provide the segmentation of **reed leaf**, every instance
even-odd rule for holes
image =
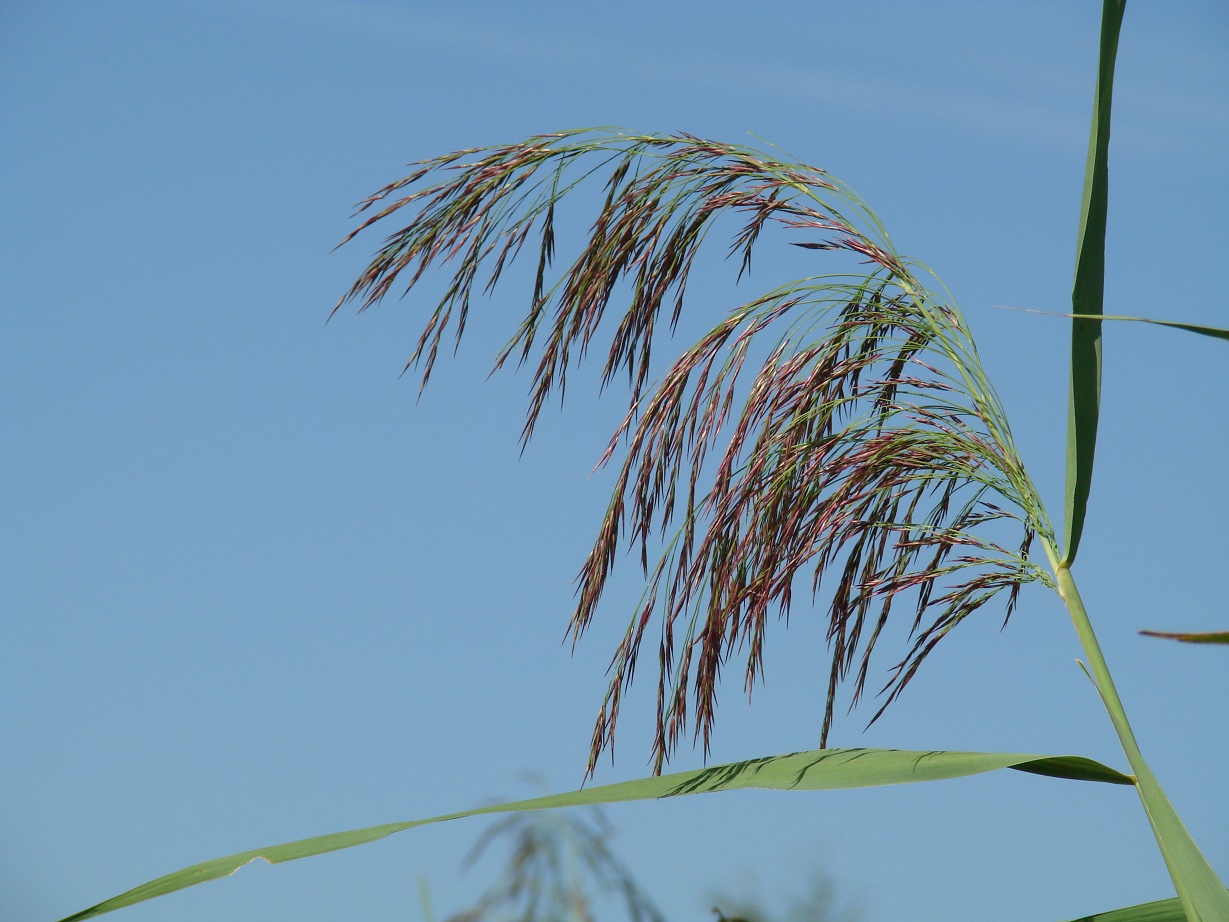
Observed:
[[[1075,278],[1072,294],[1073,313],[1093,318],[1103,313],[1106,227],[1108,199],[1108,158],[1114,70],[1120,31],[1125,9],[1125,0],[1104,0],[1101,27],[1097,76],[1078,237]],[[1065,507],[1066,542],[1062,564],[1070,566],[1078,552],[1090,491],[1098,427],[1101,379],[1101,323],[1096,318],[1072,323]]]
[[[1055,317],[1060,317],[1097,323],[1102,321],[1131,322],[1143,323],[1182,330],[1213,338],[1229,341],[1229,329],[1219,328],[1176,321],[1168,321],[1141,317],[1121,315],[1093,314],[1089,315],[1053,312],[1024,308],[1011,307],[1002,305],[1008,309]]]
[[[744,656],[743,685],[749,695],[761,670],[766,625],[772,615],[786,616],[799,586],[815,596],[828,579],[827,634],[832,655],[819,743],[827,747],[838,684],[850,679],[856,704],[868,679],[872,651],[901,599],[910,607],[910,643],[882,684],[880,713],[897,697],[938,641],[973,611],[1001,594],[1009,616],[1024,582],[1053,580],[1028,558],[1035,537],[1054,556],[1053,530],[1018,455],[1002,407],[984,373],[964,319],[950,298],[926,287],[924,271],[896,253],[874,214],[853,192],[824,171],[753,149],[694,138],[588,130],[535,137],[515,145],[462,151],[428,160],[360,205],[366,217],[352,234],[398,215],[409,222],[391,233],[344,299],[367,309],[395,288],[411,289],[431,265],[448,265],[453,275],[409,357],[427,382],[446,336],[459,343],[475,292],[490,291],[532,237],[536,268],[528,311],[495,366],[512,359],[535,368],[523,438],[528,440],[547,398],[564,392],[567,374],[613,325],[602,374],[603,386],[626,374],[631,389],[628,410],[600,463],[622,456],[611,502],[578,579],[578,604],[568,627],[574,642],[591,625],[620,550],[637,551],[647,590],[612,658],[608,691],[594,728],[589,767],[613,744],[616,722],[650,623],[660,626],[654,768],[659,772],[690,724],[708,748],[721,669],[735,652]],[[651,350],[679,319],[693,261],[714,222],[724,214],[740,221],[729,249],[745,276],[763,232],[775,226],[820,258],[856,257],[856,271],[803,277],[734,307],[652,381]],[[600,172],[605,175],[604,198],[581,250],[561,274],[554,273],[557,204],[581,182]]]
[[[1211,644],[1229,644],[1229,632],[1176,633],[1172,632],[1161,632],[1142,629],[1139,633],[1146,636],[1175,640],[1188,643]]]
[[[1005,768],[1066,779],[1132,785],[1133,779],[1093,760],[1073,756],[866,749],[836,749],[779,755],[590,788],[572,792],[461,811],[423,819],[374,826],[247,851],[203,862],[158,878],[74,914],[60,922],[77,922],[232,874],[245,865],[260,859],[274,865],[365,844],[414,827],[471,816],[645,800],[742,789],[763,789],[797,791],[830,790],[953,779]]]
[[[1071,922],[1185,922],[1186,918],[1179,900],[1176,897],[1099,913],[1083,917]]]

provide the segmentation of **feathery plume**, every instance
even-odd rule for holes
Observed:
[[[889,671],[873,721],[896,699],[941,638],[971,613],[1002,594],[1009,618],[1024,582],[1051,580],[1028,556],[1036,535],[1053,542],[1052,528],[1016,451],[1003,410],[984,373],[962,315],[949,298],[927,289],[921,268],[896,254],[876,217],[852,191],[821,170],[739,146],[700,139],[586,130],[533,137],[517,145],[461,151],[428,160],[360,205],[369,216],[345,240],[392,215],[411,214],[410,223],[391,234],[342,301],[371,307],[399,282],[411,289],[434,263],[449,266],[453,276],[405,367],[421,367],[424,387],[448,330],[459,343],[476,286],[489,293],[532,236],[538,245],[530,308],[495,366],[512,359],[535,368],[522,440],[527,441],[549,395],[564,392],[568,371],[586,355],[616,294],[631,286],[605,357],[602,386],[625,372],[630,384],[629,407],[600,464],[623,454],[609,507],[578,577],[578,603],[568,628],[574,643],[592,622],[622,546],[636,548],[647,581],[644,596],[611,660],[609,686],[595,725],[588,771],[613,743],[623,693],[630,687],[648,626],[659,623],[657,717],[652,756],[658,773],[688,728],[709,748],[721,669],[733,653],[744,653],[743,682],[748,695],[761,674],[768,616],[788,616],[796,587],[809,588],[814,600],[828,581],[827,634],[831,655],[819,746],[827,746],[838,686],[851,679],[854,705],[864,694],[872,654],[893,611],[905,604],[911,617],[909,647]],[[678,323],[693,262],[716,218],[733,214],[743,222],[728,248],[744,276],[766,226],[806,235],[796,247],[857,256],[860,271],[798,279],[736,307],[651,382],[652,347],[663,313],[671,327]],[[578,257],[556,278],[555,207],[578,183],[605,170],[605,197]],[[761,361],[751,344],[764,340],[772,344]]]

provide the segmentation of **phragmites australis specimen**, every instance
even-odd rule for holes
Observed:
[[[751,149],[693,138],[589,130],[537,136],[515,145],[460,151],[417,163],[414,172],[361,202],[362,224],[345,239],[395,216],[410,223],[391,233],[344,299],[369,308],[395,286],[407,291],[436,263],[454,273],[406,366],[420,365],[425,386],[445,335],[460,340],[475,291],[488,294],[532,237],[537,266],[528,312],[496,362],[532,363],[534,370],[524,438],[528,439],[547,397],[564,389],[567,372],[586,355],[613,300],[620,311],[605,361],[603,385],[626,373],[630,382],[630,406],[601,463],[625,452],[606,517],[578,578],[578,604],[568,627],[575,641],[592,621],[622,542],[637,547],[646,578],[646,593],[612,659],[607,693],[595,726],[588,770],[613,742],[617,718],[650,622],[660,623],[655,770],[659,772],[690,724],[708,749],[720,670],[729,655],[744,652],[747,693],[760,673],[769,613],[787,615],[797,586],[818,595],[825,582],[831,664],[819,741],[826,747],[838,685],[850,678],[853,707],[864,691],[872,652],[895,606],[904,601],[913,620],[906,651],[887,674],[877,720],[948,630],[1002,592],[1009,617],[1023,582],[1051,580],[1028,556],[1035,535],[1053,547],[1052,528],[1016,451],[1001,405],[982,369],[963,317],[950,298],[926,288],[923,269],[897,255],[877,219],[853,192],[825,172]],[[724,214],[739,221],[730,250],[745,274],[762,231],[776,225],[798,246],[856,257],[855,271],[797,279],[739,305],[654,378],[650,358],[662,313],[675,328],[696,254],[715,221]],[[605,176],[604,195],[579,254],[561,274],[554,271],[556,205],[594,173]]]

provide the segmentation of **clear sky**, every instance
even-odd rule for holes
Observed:
[[[580,385],[522,456],[517,447],[528,376],[485,374],[523,299],[511,289],[489,301],[455,362],[443,363],[422,401],[401,369],[422,321],[425,297],[325,320],[377,238],[333,252],[355,203],[423,156],[596,123],[748,141],[749,131],[849,181],[879,211],[900,250],[931,265],[961,301],[1050,511],[1059,516],[1065,424],[1067,323],[995,306],[1067,310],[1097,42],[1098,3],[556,2],[76,2],[8,0],[0,8],[0,499],[0,917],[48,922],[182,865],[251,847],[527,795],[526,769],[562,790],[579,784],[607,660],[636,594],[633,566],[575,656],[562,642],[575,574],[608,498],[610,477],[588,476],[622,408]],[[1005,773],[926,786],[808,795],[745,793],[610,809],[618,850],[674,922],[709,920],[709,892],[753,885],[786,898],[820,868],[866,920],[1057,920],[1173,894],[1132,791]],[[1229,662],[1223,649],[1181,647],[1137,636],[1136,630],[1226,628],[1227,344],[1134,324],[1107,329],[1102,441],[1078,577],[1146,753],[1213,865],[1229,874]],[[1130,2],[1118,60],[1106,310],[1229,326],[1223,276],[1229,237],[1229,10],[1223,2]],[[833,745],[1083,754],[1124,767],[1057,597],[1033,586],[1005,631],[997,612],[967,621],[948,639],[885,718],[864,734],[868,709],[838,720]],[[279,867],[251,866],[232,878],[125,911],[125,920],[419,919],[415,879],[425,874],[441,915],[466,904],[495,869],[457,870],[482,820],[411,831],[374,845]],[[767,682],[748,707],[736,674],[725,684],[711,761],[725,761],[816,746],[826,658],[819,621],[804,604],[768,633]],[[601,782],[645,773],[652,690],[647,668]],[[703,323],[736,303],[728,289],[695,285],[689,307]],[[756,272],[738,298],[785,280]],[[685,749],[673,767],[701,765],[701,753]]]

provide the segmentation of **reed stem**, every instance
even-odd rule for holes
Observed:
[[[1114,727],[1136,780],[1136,788],[1174,884],[1185,915],[1189,922],[1211,922],[1198,908],[1190,892],[1196,878],[1204,878],[1199,883],[1224,888],[1185,828],[1144,758],[1129,722],[1087,612],[1069,568],[1061,565],[1055,569],[1059,593],[1067,607],[1088,662],[1089,672]]]

